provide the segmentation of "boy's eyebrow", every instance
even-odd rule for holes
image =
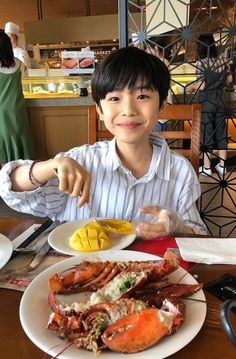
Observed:
[[[145,89],[149,88],[145,85],[139,85],[141,86],[136,86],[132,89],[137,90],[139,90],[142,89],[140,90]]]
[[[138,86],[131,87],[129,88],[130,92],[140,90],[151,90],[152,92],[153,88],[147,85],[136,85]],[[116,89],[109,91],[112,92],[119,92],[123,90],[124,89],[114,88]]]
[[[138,90],[151,90],[153,89],[149,86],[145,85],[139,85],[141,86],[136,86],[131,89],[131,91]]]

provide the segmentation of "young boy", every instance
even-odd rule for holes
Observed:
[[[86,202],[90,202],[94,214],[99,217],[119,218],[138,223],[139,234],[147,239],[155,238],[172,233],[205,233],[205,227],[201,220],[195,204],[200,194],[200,187],[196,174],[187,159],[170,151],[165,140],[149,135],[156,124],[158,111],[165,105],[170,83],[170,76],[167,68],[163,62],[154,56],[134,47],[128,47],[119,50],[107,56],[95,70],[92,80],[92,92],[99,116],[107,128],[115,137],[110,141],[103,141],[90,145],[84,145],[59,154],[53,159],[41,162],[17,161],[6,164],[1,171],[0,194],[8,205],[19,211],[39,216],[48,216],[56,220],[71,220],[88,218],[90,213]],[[153,219],[147,222],[141,221],[147,214]]]

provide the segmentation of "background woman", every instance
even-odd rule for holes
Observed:
[[[14,58],[11,41],[5,32],[0,31],[0,163],[7,162],[18,159],[35,158],[35,150],[29,125],[26,107],[22,89],[21,76],[20,67],[21,63],[18,59]]]
[[[232,76],[227,62],[222,56],[218,56],[217,50],[213,35],[209,33],[199,35],[197,43],[197,58],[196,67],[197,83],[190,88],[193,89],[198,90],[198,100],[202,107],[201,120],[201,143],[203,154],[203,166],[200,167],[199,172],[203,175],[212,175],[211,164],[211,157],[213,149],[217,149],[219,152],[219,162],[215,168],[218,173],[222,174],[226,172],[225,162],[227,153],[227,131],[225,109],[223,97],[224,95],[224,87],[232,81]]]
[[[18,25],[12,22],[9,22],[5,24],[5,32],[9,37],[11,41],[13,49],[14,57],[16,57],[18,59],[24,64],[24,68],[26,69],[31,68],[30,58],[29,55],[26,50],[20,47],[19,46],[19,37],[20,29]]]

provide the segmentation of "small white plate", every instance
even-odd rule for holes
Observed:
[[[92,253],[86,253],[66,259],[50,267],[37,276],[31,283],[24,293],[20,305],[20,320],[26,334],[35,345],[52,357],[63,351],[64,352],[57,356],[61,359],[76,359],[80,358],[87,359],[96,359],[94,353],[87,351],[77,349],[74,345],[70,346],[64,351],[63,350],[69,344],[57,337],[54,331],[46,329],[47,323],[49,319],[51,311],[48,302],[48,278],[56,273],[60,273],[67,269],[79,264],[81,260],[123,261],[157,260],[161,258],[147,253],[125,250],[119,251],[106,251]],[[190,297],[201,301],[191,301],[189,300],[185,302],[186,307],[185,322],[174,335],[167,336],[154,346],[143,352],[131,354],[125,354],[109,351],[104,351],[100,357],[102,359],[141,359],[145,358],[152,359],[157,359],[165,358],[175,353],[191,342],[198,333],[204,322],[206,314],[206,303],[200,302],[205,300],[205,296],[202,289]],[[168,277],[170,281],[175,283],[180,281],[187,284],[197,284],[197,281],[188,273],[183,269],[180,266],[177,271],[171,273]],[[70,296],[63,295],[62,302],[70,302]],[[34,316],[32,313],[38,313]]]
[[[83,253],[72,249],[69,243],[69,239],[71,236],[78,228],[83,226],[91,221],[91,219],[87,219],[85,220],[78,220],[65,223],[59,226],[52,231],[49,235],[48,240],[51,247],[61,253],[69,255],[77,255]],[[126,235],[121,235],[114,238],[110,237],[111,245],[109,250],[118,250],[123,249],[130,245],[134,241],[136,236],[133,232],[132,234]]]
[[[10,259],[12,252],[13,248],[12,243],[7,237],[2,234],[0,234],[0,269],[2,269],[8,261]]]

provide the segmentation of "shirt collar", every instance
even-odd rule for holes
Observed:
[[[165,180],[169,180],[170,176],[170,150],[165,139],[163,138],[152,135],[150,135],[150,142],[153,146],[153,154],[151,163],[149,171],[149,175],[151,176],[156,175]]]
[[[155,175],[157,175],[165,180],[169,180],[170,176],[170,150],[165,139],[157,136],[150,135],[150,142],[153,146],[153,153],[151,163],[149,170],[147,174],[148,177],[152,177]],[[116,150],[116,141],[115,137],[110,141],[108,141],[108,152],[106,158],[106,167],[108,171],[114,171],[123,166],[122,164]]]
[[[108,141],[108,152],[106,158],[106,167],[108,171],[115,171],[119,167],[122,165],[119,157],[116,150],[116,141],[115,136],[112,140]]]

